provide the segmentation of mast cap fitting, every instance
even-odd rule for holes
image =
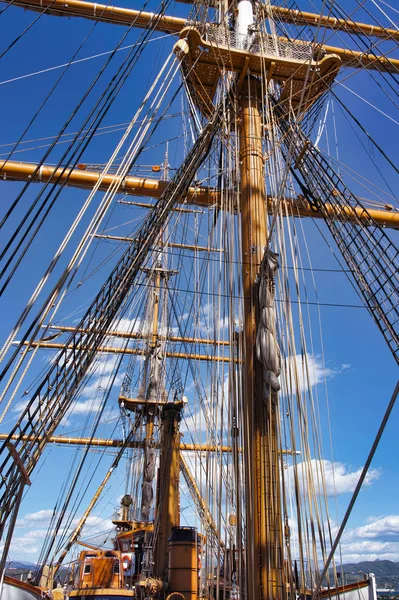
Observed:
[[[185,39],[181,39],[176,42],[176,43],[173,49],[174,53],[180,58],[184,58],[183,57],[188,54],[190,49],[188,44]]]
[[[125,495],[124,495],[121,501],[121,505],[125,507],[129,507],[132,505],[133,501],[131,496],[127,494]]]

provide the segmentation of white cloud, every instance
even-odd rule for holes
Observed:
[[[349,529],[344,533],[340,547],[343,563],[379,560],[386,560],[399,561],[399,514],[371,516],[360,526]],[[52,516],[53,511],[49,508],[35,512],[29,513],[18,520],[16,534],[13,539],[10,556],[15,559],[19,558],[24,559],[32,558],[39,550],[48,532],[47,526]],[[82,537],[91,541],[102,543],[104,539],[104,534],[112,529],[110,516],[100,515],[91,515],[88,519]],[[202,476],[193,462],[193,455],[184,455],[188,463],[193,471],[198,483],[202,482],[204,486],[209,487],[206,477]],[[186,486],[182,483],[182,505],[193,508],[193,503]],[[195,519],[190,510],[184,510],[184,516],[188,524],[194,525]],[[295,523],[290,520],[292,542],[298,537]],[[209,488],[203,496],[211,500],[211,509],[213,494]],[[334,538],[338,528],[336,524],[332,524],[332,534]],[[349,475],[355,472],[345,467],[344,472]],[[19,533],[23,527],[31,527],[29,531]],[[72,528],[78,522],[79,516],[72,521]],[[215,463],[213,468],[217,474],[220,468]],[[224,468],[227,476],[230,467],[225,464]]]
[[[364,525],[354,528],[349,529],[344,533],[341,545],[341,549],[343,557],[343,562],[354,562],[380,560],[384,560],[399,561],[399,515],[394,515],[375,516],[369,517]]]
[[[10,556],[15,559],[16,555],[22,558],[31,557],[39,551],[42,544],[47,533],[47,529],[35,529],[25,533],[22,535],[13,537],[10,549]]]
[[[382,553],[380,552],[376,553],[370,552],[352,553],[344,548],[342,555],[343,559],[343,563],[356,563],[364,561],[389,560],[395,562],[399,562],[399,547],[390,551],[387,549]]]
[[[92,398],[99,398],[100,394],[98,393],[105,391],[112,384],[119,387],[123,380],[123,374],[117,374],[113,382],[114,373],[107,375],[102,375],[95,378],[90,384],[85,386],[83,390],[81,395],[85,397]],[[79,404],[90,404],[90,400],[89,402]]]
[[[45,509],[33,513],[29,513],[17,521],[16,527],[20,528],[28,526],[35,524],[35,526],[39,524],[44,524],[48,523],[51,518],[53,514],[53,509]]]
[[[201,306],[199,324],[199,328],[202,334],[211,336],[212,338],[216,333],[217,339],[221,336],[223,337],[223,333],[228,330],[230,319],[228,314],[221,315],[213,303],[206,303],[205,305]]]
[[[296,468],[301,488],[305,490],[309,488],[309,482],[312,481],[320,495],[324,494],[323,483],[323,477],[326,492],[328,496],[340,495],[349,492],[353,492],[358,481],[362,471],[362,467],[354,470],[348,465],[338,462],[333,463],[328,460],[323,460],[313,459],[306,462],[301,462],[296,465],[289,466],[285,472],[290,485],[294,486],[294,474]],[[378,469],[370,469],[365,479],[364,485],[369,485],[380,476],[380,472]]]
[[[356,529],[356,536],[362,538],[391,537],[395,536],[399,538],[399,515],[387,515],[389,516],[375,517],[368,517],[366,525],[365,525]]]
[[[285,358],[280,379],[283,383],[282,388],[284,393],[288,392],[297,393],[304,392],[326,381],[335,377],[350,368],[350,364],[343,364],[337,367],[326,367],[321,356],[305,353]]]
[[[10,555],[14,560],[18,558],[25,559],[28,557],[32,559],[40,550],[46,536],[52,533],[48,528],[53,516],[53,509],[44,509],[39,511],[27,514],[17,521],[16,530],[10,549]],[[104,533],[111,531],[113,527],[110,514],[106,517],[98,515],[90,515],[87,519],[81,535],[82,539],[89,537],[92,541],[95,537],[99,544],[103,542]],[[81,517],[77,516],[72,521],[68,530],[69,535],[79,522]]]
[[[118,359],[118,355],[105,355],[99,357],[91,367],[88,374],[90,377],[90,382],[82,388],[78,401],[71,406],[62,424],[69,425],[72,418],[82,415],[86,415],[90,413],[96,413],[101,403],[104,392],[112,385],[114,389],[119,389],[124,377],[124,373],[120,372],[115,377],[115,370],[117,366]]]
[[[399,515],[386,515],[382,516],[372,517],[367,518],[365,523],[357,527],[347,528],[343,533],[340,544],[335,557],[340,564],[368,561],[382,560],[399,561]],[[294,559],[299,557],[298,544],[298,528],[294,516],[289,521],[291,536],[291,547],[293,551]],[[331,522],[330,527],[332,537],[334,540],[339,528],[337,523]],[[319,543],[317,543],[319,560],[321,556]],[[325,533],[327,531],[327,524],[325,521],[324,526]]]
[[[99,403],[92,400],[88,400],[86,401],[78,402],[73,406],[71,416],[75,416],[83,414],[87,414],[93,412],[97,412],[99,405]]]
[[[17,403],[12,409],[13,413],[16,413],[20,414],[25,410],[28,405],[30,401],[30,399],[26,399]]]
[[[62,422],[64,426],[69,424],[72,416],[86,414],[97,411],[102,393],[111,385],[119,357],[115,354],[109,355],[100,355],[94,363],[90,367],[87,374],[90,378],[90,383],[83,387],[79,398],[88,398],[88,400],[76,401],[68,411],[67,415]],[[17,403],[13,409],[13,413],[21,414],[30,402],[30,398],[27,398]],[[118,373],[116,377],[113,385],[119,387],[123,381],[124,373]],[[119,342],[124,340],[118,339]]]
[[[142,319],[139,317],[132,319],[123,318],[114,322],[111,328],[112,331],[123,333],[138,333],[141,331],[144,336],[146,327],[146,323],[143,324]],[[123,347],[126,343],[126,338],[122,337],[108,336],[104,341],[104,345],[110,345],[114,347]]]
[[[323,382],[327,379],[332,377],[337,373],[332,369],[325,367],[320,357],[310,354],[299,354],[285,359],[285,364],[282,370],[286,372],[286,379],[288,384],[289,380],[293,382],[298,381],[300,390],[305,390],[313,387]]]

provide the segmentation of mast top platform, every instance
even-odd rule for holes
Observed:
[[[223,70],[238,73],[238,87],[241,86],[247,73],[263,78],[266,84],[272,79],[282,85],[278,101],[283,108],[288,105],[295,110],[299,108],[301,113],[305,112],[331,85],[341,65],[341,60],[337,55],[329,54],[322,56],[309,45],[300,45],[287,41],[283,41],[255,31],[243,37],[221,26],[207,25],[203,32],[192,26],[183,28],[174,50],[180,58],[183,72],[192,91],[197,106],[205,116],[209,116],[214,111],[213,100]]]

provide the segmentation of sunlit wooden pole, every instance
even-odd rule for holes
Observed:
[[[180,526],[180,502],[179,485],[180,463],[180,440],[179,425],[183,408],[183,401],[168,403],[162,410],[161,419],[162,427],[160,460],[157,490],[157,515],[154,530],[154,574],[162,578],[166,577],[168,557],[168,541],[172,532],[172,528]]]
[[[257,279],[267,239],[266,195],[262,146],[259,81],[249,78],[244,83],[239,99],[240,115],[241,234],[242,242],[244,317],[244,411],[246,418],[244,437],[246,468],[246,487],[247,499],[246,512],[247,542],[246,554],[247,600],[275,600],[283,598],[283,564],[282,529],[279,470],[277,450],[277,397],[265,398],[262,367],[255,357],[255,349],[258,314],[258,288]]]
[[[143,387],[146,387],[147,400],[153,400],[153,395],[160,391],[154,388],[159,384],[158,380],[154,383],[152,379],[154,375],[155,363],[158,359],[156,353],[158,342],[159,318],[161,283],[161,269],[155,268],[153,273],[149,274],[154,280],[152,304],[152,326],[148,360],[143,383]],[[142,511],[141,518],[145,521],[150,519],[149,509],[152,502],[146,499],[147,490],[153,479],[155,474],[154,433],[154,424],[157,411],[157,404],[149,402],[143,408],[146,419],[143,476],[142,501]]]
[[[148,197],[158,199],[164,191],[168,182],[152,178],[143,178],[128,176],[121,178],[114,174],[102,176],[100,172],[87,170],[67,168],[56,169],[49,165],[39,165],[32,163],[9,161],[4,164],[0,163],[0,181],[30,181],[38,183],[50,182],[60,184],[67,182],[68,186],[91,190],[98,182],[101,176],[102,182],[98,190],[107,191],[111,185],[120,180],[120,191],[127,195],[142,197]],[[368,208],[366,214],[358,207],[341,208],[337,213],[337,207],[326,203],[323,210],[334,218],[344,218],[350,221],[361,221],[367,226],[370,215],[379,227],[395,229],[399,229],[399,212],[388,206],[383,210]],[[186,197],[181,199],[182,203],[204,207],[219,206],[221,200],[219,190],[203,186],[196,187],[190,186]],[[316,212],[302,196],[280,198],[283,214],[287,213],[295,217],[309,217],[319,219],[324,218],[322,212]],[[276,200],[270,194],[267,198],[267,210],[272,212]],[[154,208],[153,204],[137,203],[131,203],[142,208]],[[188,208],[177,207],[173,210],[187,212]],[[124,204],[130,204],[126,201],[119,201]]]

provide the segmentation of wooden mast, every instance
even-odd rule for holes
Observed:
[[[155,475],[154,432],[155,421],[159,419],[161,423],[161,434],[159,464],[157,480],[156,509],[153,533],[145,532],[145,545],[147,549],[145,553],[143,573],[144,576],[151,574],[165,581],[168,564],[168,541],[173,527],[180,526],[180,504],[179,485],[180,463],[180,438],[179,425],[183,408],[183,401],[180,397],[176,401],[166,402],[162,379],[162,363],[165,356],[161,351],[160,324],[161,313],[164,309],[162,294],[164,288],[163,281],[177,272],[166,269],[163,265],[159,259],[154,268],[149,270],[149,276],[153,278],[154,284],[152,303],[152,326],[149,347],[149,375],[146,379],[146,402],[144,408],[146,416],[146,432],[144,448],[142,515],[143,520],[150,520],[149,510],[150,504],[145,497]],[[143,511],[144,504],[147,504],[147,510]]]
[[[266,195],[262,146],[260,100],[260,85],[257,80],[249,78],[244,83],[239,100],[240,114],[241,225],[242,243],[244,313],[244,384],[246,423],[245,440],[246,452],[246,489],[248,494],[246,510],[247,542],[246,561],[248,599],[261,600],[284,599],[283,576],[283,542],[280,493],[280,484],[277,445],[277,400],[274,393],[265,404],[262,366],[255,356],[257,321],[258,287],[257,280],[267,238]]]
[[[150,486],[152,489],[152,481],[154,477],[155,464],[154,443],[154,422],[157,409],[156,403],[158,390],[158,379],[156,375],[157,367],[156,363],[157,359],[158,332],[161,274],[160,269],[156,268],[149,276],[154,278],[154,285],[152,303],[152,327],[151,340],[149,346],[149,354],[144,377],[144,385],[147,389],[146,396],[147,403],[144,405],[143,410],[146,417],[144,458],[141,512],[141,517],[144,522],[150,519],[149,512],[153,500],[145,497]]]
[[[157,487],[157,516],[154,525],[154,543],[153,554],[155,575],[164,579],[166,575],[168,559],[168,541],[172,532],[172,528],[180,526],[180,489],[179,485],[180,465],[180,436],[179,425],[183,408],[183,400],[167,403],[162,409],[161,416],[162,430],[159,473]]]

